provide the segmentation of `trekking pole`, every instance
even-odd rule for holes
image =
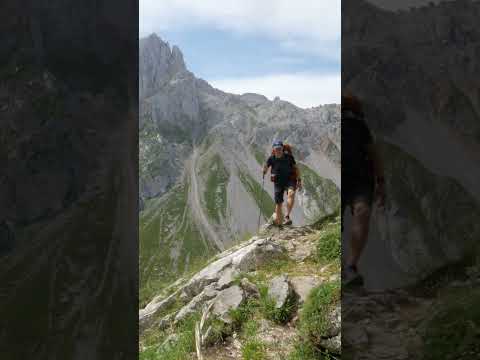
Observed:
[[[264,184],[265,174],[263,174],[262,181],[262,186],[261,190],[260,199],[259,213],[258,220],[257,233],[259,233],[260,228],[261,210],[263,203],[263,198]]]

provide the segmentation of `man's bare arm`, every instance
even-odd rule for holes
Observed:
[[[265,164],[263,168],[263,174],[265,177],[265,175],[268,171],[269,165]]]

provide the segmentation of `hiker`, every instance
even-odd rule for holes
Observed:
[[[383,168],[383,163],[370,132],[366,124],[361,103],[357,97],[350,95],[342,96],[341,130],[342,148],[341,154],[342,184],[341,196],[342,210],[341,228],[343,233],[343,215],[346,207],[350,206],[352,217],[352,224],[348,258],[345,265],[342,284],[363,285],[363,279],[358,271],[357,264],[368,239],[370,215],[373,201],[375,197],[379,207],[383,210],[385,198]]]
[[[275,216],[275,222],[277,226],[288,225],[292,225],[292,220],[289,218],[294,205],[295,195],[296,188],[301,188],[301,183],[300,174],[294,158],[291,152],[291,147],[281,141],[275,141],[272,146],[272,155],[268,158],[263,170],[263,175],[264,177],[270,167],[271,169],[271,179],[274,184]],[[283,221],[283,217],[282,208],[284,200],[284,192],[287,191],[287,210],[284,224]]]

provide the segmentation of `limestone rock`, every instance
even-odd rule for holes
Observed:
[[[191,301],[180,310],[175,317],[174,325],[175,324],[182,320],[189,315],[201,309],[201,306],[207,301],[216,297],[218,292],[215,288],[215,283],[210,285],[206,286],[202,292],[194,297]]]
[[[162,311],[170,306],[175,302],[177,293],[174,293],[167,297],[168,298],[161,299],[158,297],[154,298],[145,308],[139,311],[139,323],[140,331],[149,326],[149,325],[153,319],[155,314]]]
[[[256,240],[230,253],[209,265],[193,276],[191,280],[181,289],[189,295],[194,296],[197,294],[207,285],[218,281],[224,273],[223,271],[228,268],[229,273],[233,274],[237,271],[250,271],[267,261],[282,257],[285,250],[279,245],[268,239],[256,239]]]
[[[321,340],[320,345],[329,351],[335,354],[341,354],[341,335],[338,335],[333,337]]]
[[[173,322],[174,318],[174,313],[172,313],[160,319],[156,325],[158,329],[163,330],[165,329]]]
[[[319,285],[321,281],[318,277],[312,276],[294,276],[296,277],[291,277],[290,282],[295,292],[299,297],[299,303],[303,303],[307,298],[311,290],[315,287]]]
[[[325,337],[334,337],[338,335],[340,333],[341,329],[341,306],[339,302],[328,314],[327,318],[328,326],[329,324],[328,329],[325,335]]]
[[[232,322],[232,320],[229,314],[230,310],[236,309],[242,304],[245,299],[245,295],[242,289],[237,285],[235,285],[222,291],[221,291],[215,299],[214,302],[212,313],[216,315],[219,319],[228,324]]]
[[[234,281],[236,277],[239,273],[237,269],[227,268],[222,274],[217,283],[217,290],[222,290],[230,286]]]
[[[260,297],[260,294],[258,289],[256,285],[250,282],[247,278],[243,278],[241,281],[240,285],[245,292],[249,297],[258,298]]]
[[[275,308],[280,309],[287,305],[291,298],[293,292],[290,284],[286,275],[281,275],[274,278],[269,282],[268,289],[268,296],[272,298],[275,302]]]

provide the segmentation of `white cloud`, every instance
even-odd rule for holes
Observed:
[[[341,23],[341,4],[340,0],[210,0],[140,0],[140,35],[144,36],[150,33],[165,30],[192,28],[198,26],[206,26],[242,34],[251,34],[268,36],[280,40],[283,44],[302,43],[303,48],[314,53],[319,51],[323,42],[336,42],[340,41]],[[339,45],[336,51],[340,53]]]
[[[340,74],[319,74],[302,73],[298,74],[283,74],[246,78],[234,78],[213,80],[209,81],[212,86],[224,91],[236,94],[241,94],[249,92],[261,94],[272,100],[277,96],[302,108],[306,108],[331,103],[340,103],[341,95],[341,81]]]

